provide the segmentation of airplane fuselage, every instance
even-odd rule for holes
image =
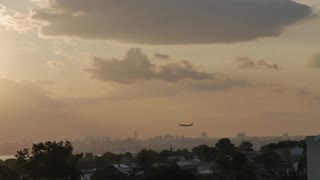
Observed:
[[[193,126],[193,123],[189,124],[179,124],[179,126],[184,127],[189,127]]]

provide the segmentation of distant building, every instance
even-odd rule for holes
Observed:
[[[237,134],[237,136],[238,140],[243,141],[247,139],[247,134],[243,132],[241,132]]]
[[[283,140],[289,140],[289,134],[288,133],[284,133],[283,136]]]
[[[204,139],[208,139],[208,137],[207,132],[202,132],[201,134],[201,138]]]
[[[320,136],[310,136],[306,138],[307,150],[307,170],[308,180],[319,180],[320,178]]]
[[[134,133],[134,140],[138,140],[138,134],[136,130]]]

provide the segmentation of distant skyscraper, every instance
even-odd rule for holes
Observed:
[[[203,139],[207,139],[208,137],[207,132],[202,132],[201,135],[202,140]]]
[[[307,152],[307,170],[308,180],[320,180],[320,136],[309,136],[311,137],[307,137],[306,141],[307,147],[306,146]]]
[[[134,133],[134,139],[137,140],[138,140],[138,134],[136,130]]]

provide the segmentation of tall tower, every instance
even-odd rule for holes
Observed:
[[[136,130],[134,133],[134,140],[138,140],[138,134]]]

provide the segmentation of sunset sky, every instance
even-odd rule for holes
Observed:
[[[129,137],[136,129],[142,138],[169,133],[195,137],[200,137],[201,132],[207,132],[210,137],[233,136],[239,132],[245,132],[250,136],[281,135],[286,132],[292,135],[316,135],[320,133],[320,20],[318,15],[320,11],[320,0],[122,0],[0,0],[0,142],[28,139],[42,140],[49,139],[80,138],[84,136],[96,136]],[[178,123],[195,123],[193,128],[180,128]]]

